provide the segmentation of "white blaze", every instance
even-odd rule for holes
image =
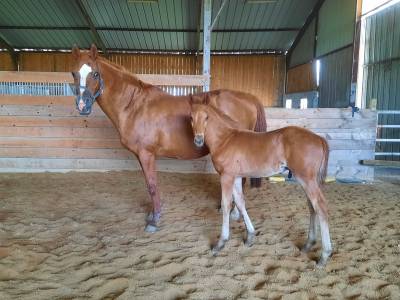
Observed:
[[[81,87],[85,87],[86,85],[86,79],[88,75],[88,74],[92,72],[92,68],[86,64],[83,64],[79,71],[80,77],[80,85]],[[80,88],[81,95],[84,90],[84,88]]]

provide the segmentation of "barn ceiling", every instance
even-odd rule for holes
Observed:
[[[146,51],[196,51],[202,48],[202,34],[198,32],[201,9],[201,0],[71,0],[0,0],[0,40],[16,49],[70,49],[74,43],[85,49],[94,42],[110,51],[115,50]],[[219,15],[212,32],[211,50],[216,52],[271,51],[285,52],[289,49],[313,8],[318,0],[231,0],[226,2]],[[212,20],[214,20],[224,0],[212,0]]]

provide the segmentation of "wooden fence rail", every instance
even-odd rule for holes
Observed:
[[[139,165],[133,155],[120,145],[118,133],[96,103],[92,114],[87,117],[80,116],[75,109],[74,96],[54,96],[0,95],[0,172],[35,172],[52,171],[57,172],[74,171],[139,170]],[[328,141],[330,147],[329,174],[338,177],[351,177],[361,179],[373,179],[373,168],[359,164],[358,160],[374,158],[376,123],[376,112],[369,110],[362,110],[353,117],[350,109],[302,109],[266,108],[268,130],[294,125],[305,127],[325,137]],[[166,159],[158,159],[158,169],[164,171],[187,172],[214,172],[208,157],[189,161]],[[15,72],[0,72],[0,82],[10,82],[10,79],[26,82],[30,80],[53,80],[69,82],[72,77],[67,73],[31,74],[22,75]],[[185,76],[156,75],[154,81],[158,80],[157,85],[182,82],[186,85],[187,81],[172,79]],[[189,84],[201,84],[201,76],[194,75]]]

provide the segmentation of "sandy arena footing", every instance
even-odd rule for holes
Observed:
[[[149,207],[149,201],[141,172],[111,172],[107,173],[29,174],[0,174],[0,299],[258,299],[400,299],[400,184],[380,183],[362,185],[326,184],[324,188],[329,203],[331,236],[335,252],[324,270],[314,269],[320,253],[320,240],[308,255],[298,251],[306,239],[309,217],[305,195],[300,186],[293,183],[269,183],[265,180],[261,189],[245,189],[248,211],[258,233],[253,247],[248,248],[242,244],[245,231],[243,222],[231,221],[231,239],[217,257],[212,256],[210,246],[218,237],[222,220],[218,207],[220,192],[218,177],[214,175],[160,173],[160,186],[163,203],[161,230],[152,234],[144,232],[145,214]]]

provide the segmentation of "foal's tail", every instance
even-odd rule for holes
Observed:
[[[329,155],[329,147],[327,141],[323,138],[321,138],[322,147],[323,153],[319,171],[318,176],[318,181],[321,186],[324,182],[327,175],[327,171]]]
[[[254,129],[255,132],[266,132],[267,127],[265,113],[264,107],[257,98],[257,101],[255,102],[257,110],[257,114],[256,123]],[[260,187],[261,185],[261,178],[252,178],[250,179],[251,187]]]

